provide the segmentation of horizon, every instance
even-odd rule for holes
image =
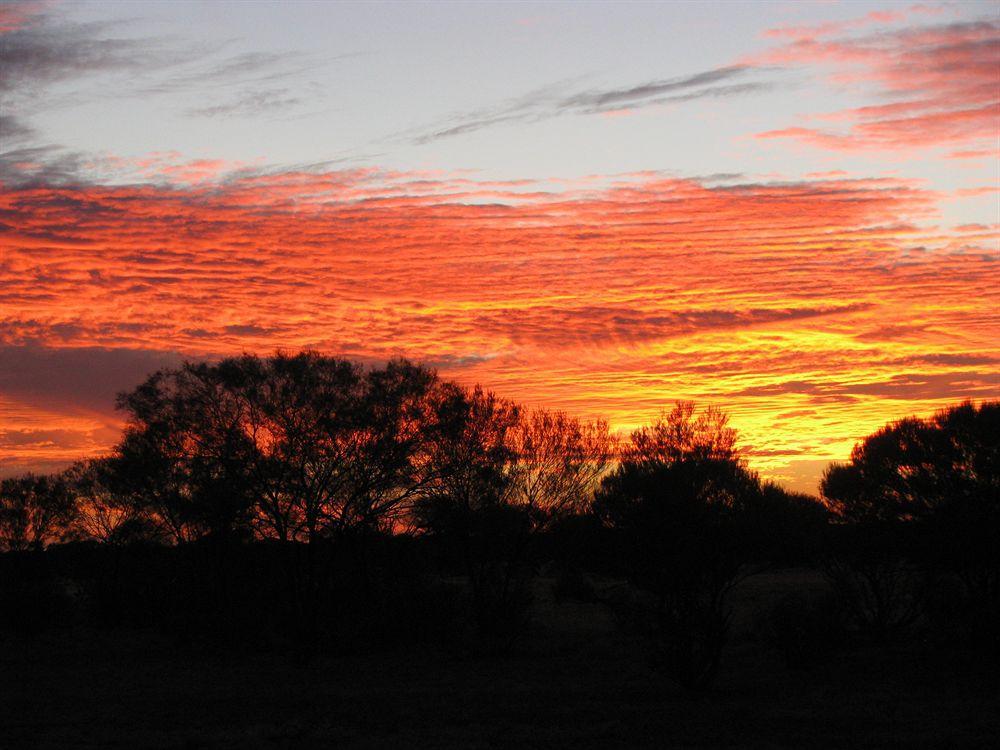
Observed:
[[[0,212],[0,475],[52,471],[111,449],[123,426],[113,395],[180,361],[306,348],[371,364],[400,355],[532,407],[559,409],[628,432],[681,399],[727,411],[754,470],[792,489],[815,494],[821,470],[887,422],[1000,397],[1000,319],[995,298],[1000,272],[1000,6],[994,3],[696,4],[406,4],[6,2],[0,5]]]

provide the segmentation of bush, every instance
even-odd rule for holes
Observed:
[[[843,645],[847,635],[841,606],[837,597],[831,594],[808,596],[797,593],[782,596],[767,609],[762,625],[764,642],[780,653],[786,665],[792,668],[806,668],[814,666],[828,659]]]
[[[580,568],[574,565],[564,565],[559,567],[556,578],[552,586],[552,593],[557,602],[562,602],[568,600],[574,600],[584,602],[593,602],[596,597],[595,589],[593,583]]]
[[[63,582],[51,574],[41,553],[11,553],[0,557],[0,629],[23,635],[31,635],[68,625],[74,620],[76,612],[75,604]]]
[[[503,563],[480,564],[470,584],[471,618],[476,630],[475,649],[480,652],[493,654],[505,653],[511,649],[517,640],[526,630],[531,618],[531,611],[534,598],[531,589],[533,571]]]
[[[714,680],[719,668],[723,649],[727,641],[731,614],[724,606],[708,603],[699,603],[692,606],[676,607],[661,609],[656,616],[657,628],[653,631],[652,650],[652,667],[675,679],[683,687],[695,691],[705,689]]]
[[[861,523],[854,525],[834,528],[823,564],[824,574],[838,597],[849,627],[879,643],[886,643],[897,637],[915,622],[920,613],[920,578],[909,561],[911,546],[909,536],[910,529],[899,523]]]
[[[924,614],[930,635],[939,648],[948,649],[960,648],[969,650],[990,664],[1000,663],[1000,614],[993,599],[981,597],[957,576],[938,575],[929,577],[922,600]]]

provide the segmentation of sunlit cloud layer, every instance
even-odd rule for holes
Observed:
[[[998,283],[997,226],[973,225],[949,231],[935,226],[936,194],[901,180],[832,178],[790,183],[711,183],[648,174],[585,180],[554,189],[548,183],[477,181],[459,176],[370,170],[275,172],[246,170],[187,184],[24,186],[4,192],[0,205],[3,238],[0,388],[4,421],[1,449],[12,466],[99,452],[114,439],[113,391],[135,384],[143,372],[190,357],[310,347],[371,361],[401,354],[436,366],[447,376],[476,381],[525,402],[610,418],[621,429],[647,420],[677,397],[717,403],[731,411],[760,470],[794,481],[796,464],[843,456],[857,436],[887,420],[964,398],[996,397],[1000,331],[992,293]]]

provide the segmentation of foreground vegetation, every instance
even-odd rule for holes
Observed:
[[[961,404],[928,420],[902,419],[859,442],[849,463],[828,468],[820,499],[789,493],[750,472],[724,413],[683,403],[622,440],[605,425],[542,410],[530,411],[478,388],[464,389],[404,360],[373,369],[307,352],[262,359],[250,356],[159,372],[119,400],[129,424],[112,454],[53,476],[8,478],[0,490],[0,632],[7,717],[0,725],[18,744],[60,746],[75,732],[102,744],[289,745],[343,741],[374,746],[404,739],[435,746],[546,745],[731,745],[978,744],[997,728],[996,674],[1000,661],[1000,403]]]

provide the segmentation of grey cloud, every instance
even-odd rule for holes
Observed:
[[[413,138],[413,142],[417,144],[425,144],[440,139],[476,131],[506,122],[519,121],[538,118],[530,118],[524,114],[510,114],[469,120],[453,126],[425,133]]]
[[[224,331],[229,334],[240,335],[264,335],[276,332],[280,329],[274,328],[269,328],[251,324],[235,324],[225,326]]]
[[[870,308],[867,303],[837,306],[790,309],[763,309],[753,308],[742,310],[725,309],[693,310],[658,313],[608,306],[588,306],[569,309],[513,309],[478,315],[474,324],[484,329],[501,331],[515,341],[575,344],[612,341],[632,343],[677,337],[703,331],[754,327],[774,323],[846,314]]]
[[[135,387],[155,370],[178,365],[182,358],[174,352],[133,349],[107,349],[94,347],[54,348],[31,344],[19,346],[0,345],[0,393],[13,400],[41,407],[60,406],[111,414],[117,393]]]
[[[0,143],[9,143],[18,142],[30,139],[35,133],[34,129],[28,125],[21,119],[13,115],[0,113]]]
[[[73,80],[97,73],[142,73],[161,78],[142,81],[134,93],[145,94],[169,93],[214,85],[229,85],[283,79],[313,69],[321,62],[297,52],[251,52],[234,54],[219,60],[218,56],[233,40],[210,44],[183,43],[171,37],[124,37],[119,30],[123,23],[63,23],[42,16],[37,23],[2,34],[3,42],[0,46],[0,63],[5,73],[0,79],[0,91],[20,91],[66,80]]]
[[[927,326],[919,325],[888,325],[856,333],[852,336],[858,340],[868,342],[874,342],[891,341],[908,336],[920,334],[926,330]]]
[[[978,355],[960,354],[957,353],[953,354],[927,354],[902,360],[906,363],[928,364],[959,367],[964,366],[1000,365],[1000,359],[986,355]]]
[[[26,146],[0,152],[0,179],[6,186],[21,188],[37,185],[65,185],[78,182],[88,158],[80,152],[68,151],[56,144]],[[21,167],[26,164],[31,164],[30,170]]]
[[[806,380],[789,380],[783,382],[747,388],[729,395],[736,397],[778,396],[793,393],[811,396],[815,401],[835,399],[846,399],[861,396],[895,399],[925,399],[945,397],[955,399],[970,397],[990,397],[996,392],[995,375],[989,372],[976,372],[958,371],[932,374],[911,373],[895,375],[885,380],[862,383],[818,383]]]
[[[33,457],[29,459],[14,459],[4,456],[0,466],[0,478],[21,475],[27,473],[42,474],[57,473],[67,468],[75,462],[69,457],[64,458],[42,459]]]
[[[650,82],[627,88],[582,92],[563,99],[558,105],[560,109],[599,109],[618,108],[658,97],[666,93],[695,88],[741,75],[749,69],[745,66],[728,66],[691,75]]]
[[[772,89],[774,84],[765,82],[751,82],[749,83],[728,85],[704,89],[689,93],[647,100],[643,101],[640,106],[649,106],[709,98],[723,98],[731,96],[762,92]],[[602,107],[588,110],[588,113],[599,113],[615,107]]]
[[[447,370],[454,369],[459,369],[484,363],[493,359],[495,355],[469,353],[464,355],[442,355],[436,358],[424,361],[424,365],[433,369]]]
[[[55,144],[25,146],[6,151],[0,151],[0,181],[9,188],[23,189],[39,186],[81,187],[100,182],[102,155],[69,150]],[[227,175],[227,180],[238,180],[250,177],[274,175],[286,172],[320,172],[348,164],[371,162],[383,154],[376,153],[360,153],[312,162],[287,163],[237,169]],[[49,232],[31,232],[33,237],[50,240],[65,240],[68,235],[72,235],[76,227],[66,226],[66,235],[54,235]],[[91,206],[81,205],[74,207],[80,210],[107,211],[104,207],[95,204]],[[0,209],[0,223],[6,214]],[[75,237],[73,241],[87,241]],[[23,168],[24,164],[30,164],[30,168]]]
[[[246,52],[223,56],[226,49],[237,43],[236,39],[214,43],[193,43],[166,36],[129,36],[129,22],[70,23],[42,13],[23,26],[0,34],[0,93],[5,96],[0,132],[4,144],[33,139],[36,134],[26,119],[41,108],[72,106],[108,96],[180,94],[203,100],[211,96],[213,105],[189,108],[189,115],[206,117],[253,115],[265,111],[294,108],[323,95],[316,85],[302,78],[326,62],[351,55],[318,57],[292,51]],[[84,86],[85,80],[100,75],[116,75],[113,86],[104,81]],[[219,102],[219,89],[241,91],[237,97]],[[72,88],[52,89],[54,84],[73,82]],[[279,81],[288,81],[283,89],[274,84]],[[6,159],[0,168],[9,167],[11,159]]]
[[[297,96],[293,96],[289,88],[257,91],[244,91],[237,97],[229,101],[209,106],[191,108],[186,111],[188,115],[198,117],[231,117],[244,116],[283,111],[302,103],[303,99]]]
[[[233,56],[207,70],[208,76],[214,79],[228,79],[237,77],[241,78],[250,75],[271,74],[276,66],[286,61],[290,55],[284,53],[268,52],[249,52]]]
[[[131,72],[160,69],[185,63],[195,56],[204,55],[207,50],[178,46],[165,38],[128,38],[111,35],[120,24],[98,23],[75,24],[54,22],[43,18],[40,22],[4,33],[0,51],[0,66],[5,71],[0,80],[0,91],[19,91],[101,72]]]
[[[83,447],[86,443],[85,435],[79,432],[61,429],[49,430],[38,430],[21,429],[17,430],[10,430],[0,433],[0,448],[5,448],[53,444],[57,444],[64,448],[72,448]]]
[[[272,84],[277,81],[291,79],[308,73],[329,59],[322,60],[296,52],[257,52],[236,54],[219,61],[205,60],[193,69],[181,70],[140,87],[136,93],[143,95],[153,95],[223,88],[227,89],[236,86],[248,87],[260,84]],[[332,57],[338,60],[348,55]],[[244,93],[256,93],[255,89]]]
[[[511,122],[534,122],[569,114],[593,114],[627,108],[633,109],[675,102],[681,102],[707,98],[722,98],[760,92],[771,88],[773,84],[757,81],[713,85],[765,70],[757,67],[737,65],[713,69],[690,75],[652,81],[633,86],[607,89],[592,89],[565,94],[568,84],[558,84],[534,91],[493,108],[472,111],[455,115],[436,126],[410,135],[410,140],[420,145],[444,138],[460,135]]]

